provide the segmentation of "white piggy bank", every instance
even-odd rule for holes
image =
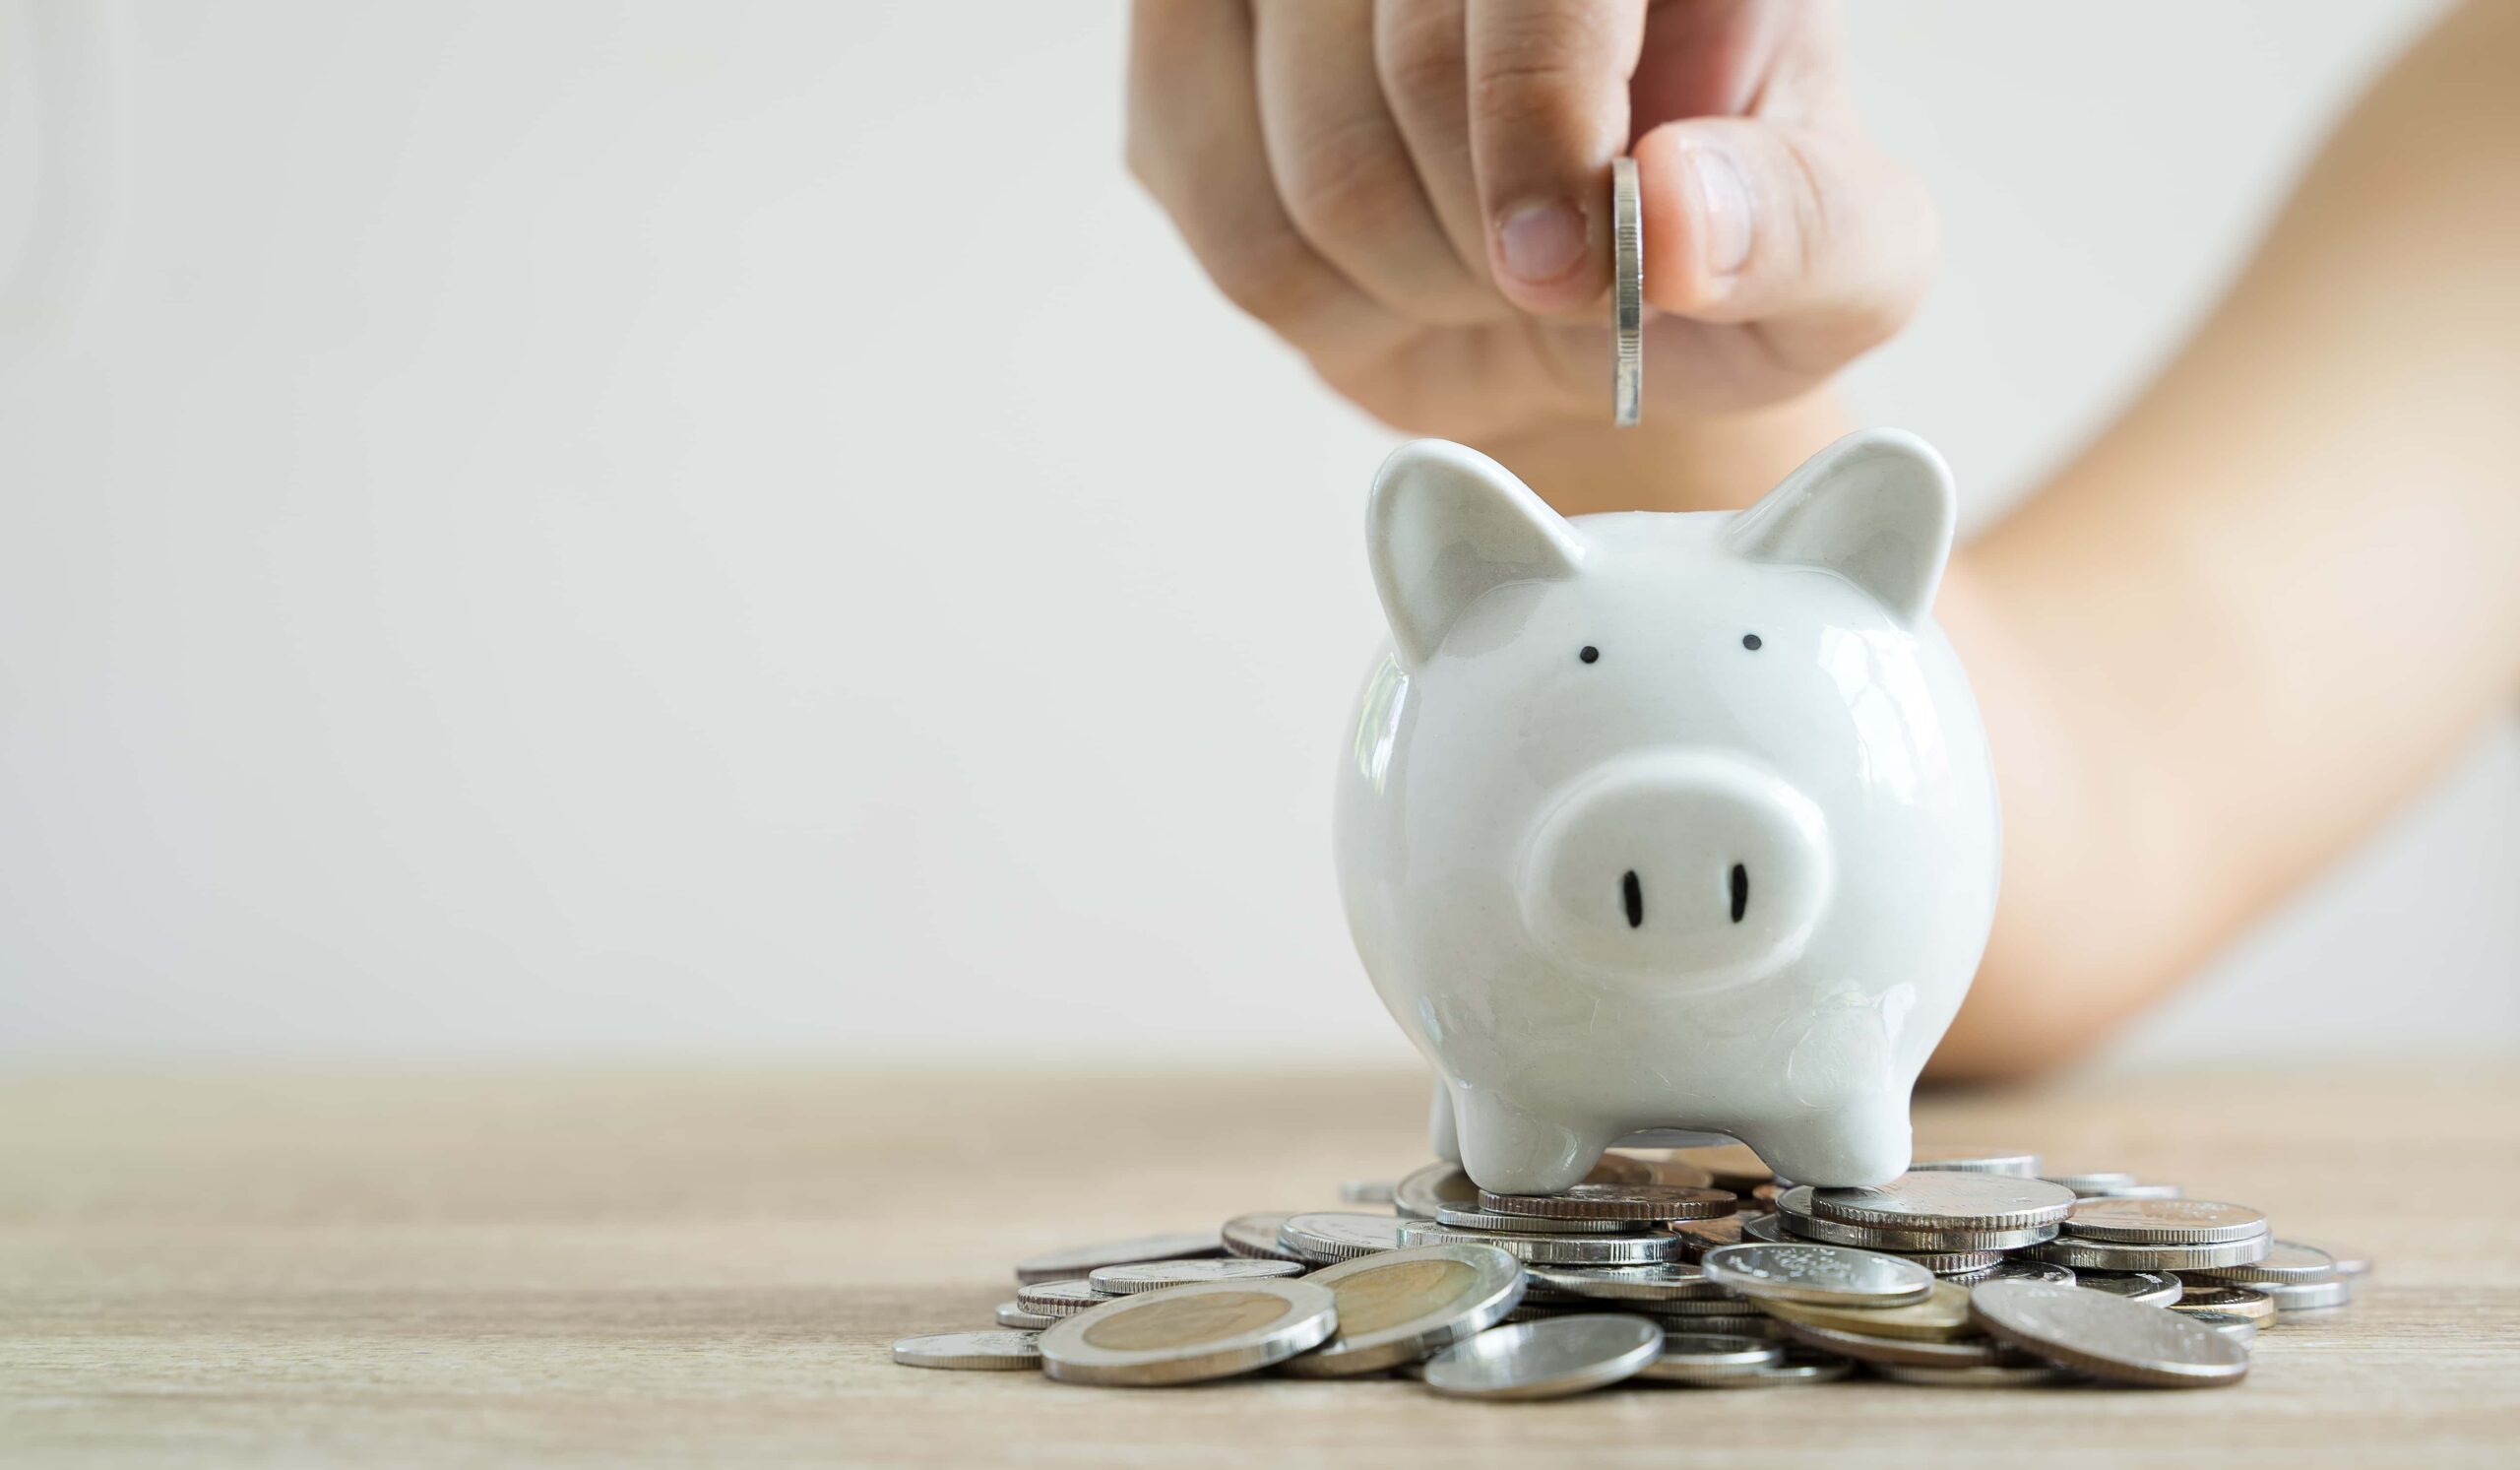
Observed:
[[[1546,1193],[1576,1182],[1622,1136],[1688,1130],[1737,1137],[1796,1182],[1879,1185],[1908,1168],[1912,1085],[1969,988],[1992,920],[1999,865],[1998,806],[1984,731],[1958,659],[1928,612],[1954,532],[1954,489],[1939,456],[1911,434],[1874,430],[1839,440],[1741,514],[1622,513],[1563,519],[1500,465],[1463,446],[1428,439],[1399,448],[1376,477],[1367,523],[1371,568],[1392,634],[1353,716],[1336,797],[1337,861],[1353,937],[1381,999],[1437,1071],[1433,1145],[1490,1190]]]

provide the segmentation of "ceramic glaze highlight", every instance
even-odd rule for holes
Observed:
[[[1940,458],[1912,435],[1872,430],[1829,446],[1747,512],[1559,517],[1501,466],[1460,445],[1420,440],[1395,451],[1374,482],[1367,543],[1393,641],[1368,672],[1337,789],[1336,852],[1350,927],[1377,992],[1438,1073],[1433,1143],[1486,1187],[1506,1192],[1553,1191],[1582,1177],[1609,1143],[1647,1129],[1698,1130],[1740,1137],[1787,1178],[1813,1184],[1881,1184],[1908,1167],[1910,1091],[1970,984],[1991,922],[1999,863],[1997,802],[1984,734],[1960,665],[1928,611],[1953,534],[1954,492]]]

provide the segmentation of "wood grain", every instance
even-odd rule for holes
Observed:
[[[2379,1269],[2345,1315],[2269,1332],[2249,1382],[2232,1391],[1935,1390],[1866,1381],[1752,1394],[1643,1387],[1532,1406],[1445,1402],[1410,1383],[1249,1380],[1185,1390],[1093,1390],[1027,1375],[919,1372],[888,1362],[894,1336],[986,1325],[1021,1254],[1096,1239],[1205,1225],[1241,1210],[1334,1206],[1339,1180],[1395,1176],[1422,1157],[1420,1082],[1411,1075],[844,1074],[792,1069],[22,1074],[0,1078],[0,1459],[31,1465],[691,1463],[1198,1465],[1651,1465],[1859,1454],[1865,1463],[2003,1466],[2509,1464],[2520,1456],[2520,1069],[2504,1058],[2386,1069],[2266,1068],[1926,1098],[1919,1114],[1925,1139],[2041,1148],[2056,1168],[2125,1168],[2270,1210],[2284,1235],[2367,1248]]]

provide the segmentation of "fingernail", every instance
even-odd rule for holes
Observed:
[[[1752,240],[1751,203],[1745,177],[1732,159],[1719,148],[1701,145],[1689,147],[1690,173],[1694,183],[1705,264],[1716,276],[1735,273],[1747,262]]]
[[[1553,201],[1519,206],[1505,214],[1499,230],[1500,253],[1507,274],[1528,285],[1546,285],[1569,273],[1584,257],[1587,249],[1586,228],[1582,216],[1563,202]]]

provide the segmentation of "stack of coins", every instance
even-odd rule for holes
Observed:
[[[1935,1169],[1913,1172],[1883,1189],[1816,1189],[1799,1184],[1777,1195],[1775,1215],[1783,1236],[1902,1255],[1936,1275],[1966,1281],[1981,1280],[2004,1268],[2005,1252],[2042,1245],[2054,1239],[2077,1199],[2070,1189],[2024,1174]]]
[[[2110,1171],[2045,1174],[2036,1155],[1997,1149],[1921,1151],[1911,1173],[1877,1189],[1815,1188],[1777,1179],[1741,1146],[1608,1153],[1584,1182],[1550,1195],[1483,1191],[1456,1164],[1430,1164],[1391,1183],[1353,1181],[1339,1186],[1346,1209],[1237,1214],[1217,1230],[1158,1236],[1039,1254],[1018,1264],[1016,1295],[997,1309],[999,1330],[946,1333],[896,1342],[895,1361],[923,1369],[1037,1370],[1062,1382],[1146,1386],[1267,1373],[1312,1379],[1407,1376],[1446,1396],[1542,1399],[1630,1382],[1736,1388],[1823,1383],[1858,1374],[1920,1386],[2022,1387],[2086,1381],[2161,1388],[2237,1383],[2259,1332],[2341,1310],[2369,1264],[2362,1256],[2276,1239],[2262,1213]]]

